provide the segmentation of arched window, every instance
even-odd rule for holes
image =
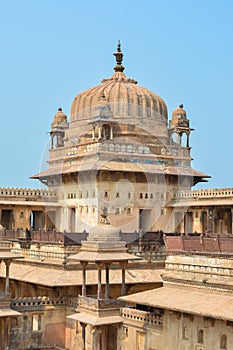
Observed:
[[[221,334],[220,343],[220,349],[223,350],[227,350],[227,337],[224,333],[222,336]]]
[[[198,343],[200,344],[204,344],[204,331],[201,329],[199,329],[198,332]]]
[[[183,339],[187,339],[187,335],[186,334],[187,329],[186,325],[183,325],[182,330],[182,337]]]
[[[129,206],[127,209],[127,215],[131,215],[132,214],[132,210]]]

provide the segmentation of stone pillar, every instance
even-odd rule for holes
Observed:
[[[5,330],[5,349],[7,350],[9,349],[10,337],[10,317],[8,317],[6,318],[5,327],[6,327]]]
[[[81,322],[80,323],[80,324],[82,328],[82,350],[86,350],[86,344],[85,346],[86,342],[86,330],[85,330],[87,325]]]
[[[80,262],[82,269],[82,296],[86,296],[86,268],[88,263],[86,262]]]
[[[117,350],[122,350],[122,345],[124,338],[124,333],[123,324],[121,323],[116,325],[117,329]]]
[[[109,299],[109,268],[110,264],[106,264],[106,278],[105,293],[105,299]]]
[[[98,271],[98,284],[97,295],[97,299],[102,299],[102,289],[101,280],[102,264],[100,263],[96,263]]]
[[[128,262],[127,260],[125,261],[120,262],[120,264],[122,271],[122,283],[121,294],[123,297],[126,293],[125,275],[125,270],[127,266]]]
[[[207,214],[207,233],[213,233],[213,208],[209,208]]]
[[[102,126],[99,126],[98,129],[98,139],[101,139],[102,137]]]
[[[233,208],[231,208],[231,218],[232,222],[231,225],[232,229],[231,233],[233,234]]]
[[[179,138],[178,137],[179,142],[178,142],[181,147],[182,143],[182,133],[180,133],[178,134]]]
[[[181,212],[177,212],[177,216],[178,220],[176,218],[176,225],[178,229],[178,233],[183,233],[181,234],[185,233],[185,213]]]
[[[54,136],[55,135],[51,134],[51,149],[55,148],[54,147]]]
[[[72,224],[71,211],[72,209],[68,207],[66,212],[67,216],[67,231],[70,232],[72,231]]]
[[[188,132],[187,134],[186,147],[189,147],[189,138],[190,134]]]
[[[61,216],[60,225],[62,222],[63,226],[59,228],[61,229],[60,230],[64,231],[64,230],[68,231],[68,207],[63,207],[62,209]]]
[[[102,350],[102,330],[100,328],[96,327],[92,330],[91,335],[92,333],[92,350]],[[105,350],[104,348],[103,350]]]
[[[214,233],[218,233],[218,218],[217,214],[218,216],[217,210],[215,207],[213,210],[213,231]]]
[[[112,141],[113,137],[113,125],[110,125],[110,138]]]
[[[79,232],[79,214],[78,209],[79,209],[77,205],[75,208],[75,218],[74,222],[75,228],[74,226],[75,232]]]
[[[94,141],[95,137],[95,126],[93,126],[92,131],[92,138]]]
[[[12,261],[8,260],[3,261],[5,262],[6,269],[6,273],[5,288],[5,293],[8,294],[9,294],[9,272],[10,262]]]
[[[185,235],[186,233],[186,236],[189,232],[188,231],[188,214],[187,211],[184,215],[184,220],[183,218],[184,222],[184,231],[183,231]]]
[[[108,350],[109,349],[108,336],[108,332],[107,327],[109,326],[101,326],[102,335],[101,336],[101,350],[106,350],[104,349]],[[111,338],[111,340],[110,341],[115,344],[116,340],[115,338]]]
[[[43,229],[46,230],[47,229],[47,225],[48,215],[46,211],[44,211],[44,225]]]

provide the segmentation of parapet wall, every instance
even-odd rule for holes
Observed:
[[[174,195],[175,199],[195,198],[219,198],[223,198],[233,197],[233,188],[224,188],[220,189],[210,189],[190,190],[185,190],[179,191]]]
[[[24,199],[28,200],[32,200],[36,201],[49,199],[51,201],[56,201],[57,199],[57,194],[56,192],[52,190],[42,189],[20,188],[0,188],[0,199],[9,199],[20,200]]]
[[[167,251],[183,251],[206,252],[218,253],[233,254],[233,235],[229,235],[223,236],[225,235],[211,235],[205,236],[201,235],[195,236],[184,235],[174,236],[168,236],[164,235],[164,239],[165,245]]]

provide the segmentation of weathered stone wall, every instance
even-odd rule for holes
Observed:
[[[164,331],[163,335],[164,339],[164,349],[169,350],[179,349],[186,350],[208,350],[231,349],[231,344],[233,344],[233,329],[232,324],[227,322],[199,316],[195,316],[184,314],[168,311],[166,311],[164,317]],[[221,338],[224,334],[227,338],[227,347],[220,346]]]
[[[10,347],[13,349],[28,348],[32,347],[34,348],[38,348],[41,346],[52,346],[56,343],[59,347],[65,347],[65,329],[66,315],[65,308],[57,306],[58,307],[51,306],[46,308],[42,308],[38,306],[39,307],[32,307],[30,311],[28,307],[28,311],[21,310],[22,315],[12,321],[10,335],[11,340]],[[40,319],[38,322],[38,316]]]
[[[148,349],[152,350],[157,349],[167,349],[163,345],[163,318],[157,312],[157,314],[145,311],[127,308],[123,308],[121,311],[121,315],[123,319],[123,324],[121,333],[119,333],[118,338],[119,343],[122,344],[122,350]]]

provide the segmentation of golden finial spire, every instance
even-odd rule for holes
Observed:
[[[115,72],[123,72],[125,68],[122,64],[123,58],[123,53],[121,51],[121,44],[119,39],[118,41],[117,50],[118,51],[113,54],[115,56],[117,65],[114,68]]]

